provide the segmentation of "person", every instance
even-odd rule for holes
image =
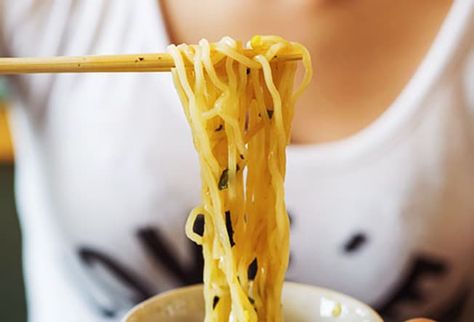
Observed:
[[[297,106],[291,145],[288,149],[287,204],[291,220],[291,259],[287,279],[335,289],[353,296],[377,308],[388,322],[421,316],[442,321],[473,320],[471,296],[474,242],[474,87],[474,0],[365,0],[361,1],[287,0],[196,1],[174,0],[101,0],[32,0],[28,1],[4,0],[0,2],[0,56],[46,56],[164,52],[168,43],[196,43],[201,37],[214,41],[225,35],[248,40],[252,34],[276,34],[305,44],[312,54],[315,78]],[[117,321],[134,304],[154,294],[177,286],[201,281],[202,260],[199,249],[186,239],[183,227],[189,210],[199,202],[200,181],[197,161],[190,134],[169,73],[52,74],[12,76],[8,78],[13,98],[10,113],[16,156],[16,194],[23,234],[23,250],[29,321]]]

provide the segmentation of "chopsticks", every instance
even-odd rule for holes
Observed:
[[[166,53],[148,53],[146,54],[108,55],[86,56],[70,56],[44,57],[22,57],[0,58],[0,74],[7,75],[33,73],[84,73],[107,72],[169,72],[174,66],[174,62],[171,56]],[[297,54],[284,54],[274,58],[272,61],[292,61],[301,59],[301,55]],[[244,55],[251,57],[256,54],[251,50],[246,50]]]

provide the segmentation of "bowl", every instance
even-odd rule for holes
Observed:
[[[284,286],[282,300],[286,322],[382,322],[381,317],[367,305],[351,297],[328,289],[290,282],[286,282]],[[147,300],[133,308],[124,318],[122,322],[204,322],[204,308],[203,285],[194,285],[165,292]]]

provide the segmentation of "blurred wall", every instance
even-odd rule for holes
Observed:
[[[0,80],[0,321],[11,322],[22,322],[26,321],[26,312],[24,296],[24,289],[22,276],[21,255],[21,240],[14,200],[13,186],[14,172],[13,157],[6,119],[5,89]]]

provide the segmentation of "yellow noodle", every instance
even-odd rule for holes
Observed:
[[[199,156],[202,184],[202,203],[191,212],[186,223],[186,233],[190,239],[202,246],[205,263],[204,272],[205,322],[224,322],[230,321],[247,322],[282,322],[281,292],[289,257],[289,223],[284,198],[285,150],[290,138],[291,124],[295,101],[311,80],[311,63],[309,53],[302,45],[274,36],[255,36],[246,46],[257,54],[252,58],[245,56],[243,44],[228,37],[214,44],[201,40],[198,45],[168,46],[176,67],[172,70],[174,82],[192,132],[194,144]],[[296,62],[272,62],[273,57],[287,53],[302,53],[305,75],[300,85],[295,90],[294,83]],[[205,223],[203,236],[192,230],[196,220],[201,214]],[[257,269],[251,275],[250,266]],[[186,67],[185,62],[191,63],[193,67]]]

